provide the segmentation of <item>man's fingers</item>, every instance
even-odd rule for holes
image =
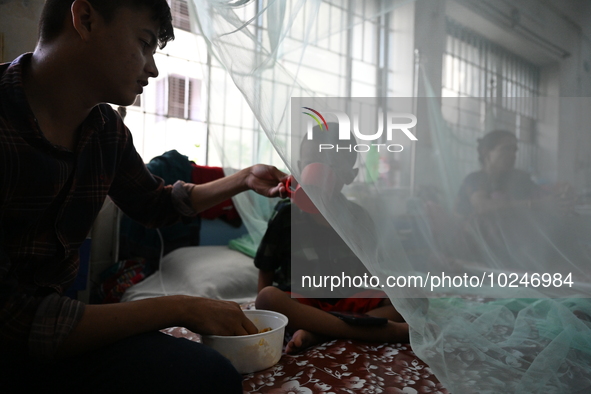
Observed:
[[[283,183],[279,183],[278,185],[269,190],[270,197],[273,197],[278,196],[282,198],[288,197],[287,196],[287,190],[284,184]]]
[[[252,321],[245,316],[243,322],[242,326],[246,333],[243,335],[249,335],[258,333],[259,331]]]
[[[259,332],[258,328],[247,318],[245,316],[241,324],[236,327],[235,326],[235,331],[231,334],[229,335],[242,336],[256,334]]]
[[[282,183],[278,185],[279,196],[282,198],[284,198],[288,197],[288,194],[287,189],[283,183]]]

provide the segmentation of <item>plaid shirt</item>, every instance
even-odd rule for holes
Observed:
[[[22,85],[22,69],[30,61],[31,55],[26,53],[10,64],[0,64],[0,344],[2,361],[10,360],[14,356],[26,354],[38,358],[52,358],[58,346],[82,317],[84,304],[61,295],[77,275],[79,264],[78,249],[86,237],[107,195],[129,216],[148,226],[159,226],[173,223],[181,218],[180,211],[185,215],[193,214],[189,201],[187,188],[180,182],[172,186],[164,186],[162,180],[150,174],[134,148],[130,133],[119,116],[106,104],[97,105],[79,128],[77,146],[73,152],[52,144],[44,137],[28,104]]]

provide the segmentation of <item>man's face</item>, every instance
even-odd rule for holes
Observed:
[[[133,9],[126,7],[121,7],[111,22],[107,24],[101,18],[94,27],[90,49],[89,67],[92,71],[89,75],[92,90],[98,93],[97,100],[125,106],[133,103],[137,95],[143,93],[143,87],[147,85],[149,78],[154,78],[159,74],[154,61],[154,54],[157,47],[157,39],[159,26],[157,21],[152,20],[152,12],[148,9]]]
[[[496,170],[500,172],[505,172],[510,170],[514,167],[516,160],[516,155],[518,148],[516,138],[508,136],[503,138],[496,147],[492,149],[487,155],[485,163],[488,163],[489,168]]]

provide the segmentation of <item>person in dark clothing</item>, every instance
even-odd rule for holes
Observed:
[[[361,276],[368,273],[363,264],[322,215],[318,212],[303,211],[286,200],[278,204],[253,261],[259,270],[258,295],[255,304],[258,309],[273,310],[284,314],[289,318],[288,328],[296,332],[285,348],[287,353],[296,353],[308,347],[332,338],[347,338],[371,341],[408,342],[409,328],[384,292],[371,289],[339,289],[339,294],[331,298],[309,296],[311,289],[306,289],[305,297],[297,291],[298,287],[291,280],[292,266],[297,266],[298,272],[322,276],[330,272],[343,272],[351,276]],[[329,189],[328,183],[335,186],[331,189],[322,191],[331,204],[338,206],[340,211],[348,211],[355,220],[358,228],[372,228],[373,223],[367,211],[362,207],[346,199],[342,192],[342,188],[353,181],[359,170],[354,168],[357,157],[356,152],[344,150],[340,152],[318,152],[318,143],[335,143],[334,139],[338,136],[338,123],[328,123],[330,133],[322,132],[316,128],[313,142],[304,138],[301,144],[299,165],[303,184],[310,171],[305,171],[306,167],[316,171],[322,171],[335,182],[319,182]],[[385,325],[369,327],[351,325],[328,312],[354,312],[384,318]]]
[[[549,193],[533,182],[529,173],[515,168],[518,146],[518,140],[514,134],[505,130],[493,130],[478,140],[478,153],[481,169],[466,176],[459,190],[455,208],[463,221],[464,228],[460,234],[457,253],[463,258],[470,260],[496,260],[518,262],[524,259],[541,259],[555,248],[545,248],[548,238],[558,239],[557,235],[562,232],[557,223],[567,223],[562,220],[572,209],[574,200],[572,190],[568,185],[559,184]]]
[[[167,337],[157,331],[170,326],[183,326],[200,334],[241,335],[258,332],[236,303],[195,297],[171,296],[118,304],[86,305],[62,295],[76,276],[79,264],[78,251],[107,195],[129,216],[148,226],[161,226],[192,216],[240,192],[251,189],[265,196],[285,196],[285,175],[274,167],[256,165],[214,182],[198,185],[180,182],[165,187],[162,180],[151,175],[133,146],[130,133],[117,113],[107,103],[124,106],[132,104],[149,80],[159,74],[152,55],[174,37],[167,0],[47,0],[42,13],[38,43],[34,52],[22,55],[11,63],[0,65],[0,250],[0,386],[8,392],[28,392],[29,388],[54,388],[63,391],[95,392],[132,391],[139,387],[144,392],[242,392],[240,375],[225,358],[198,343]]]

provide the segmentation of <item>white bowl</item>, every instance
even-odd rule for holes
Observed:
[[[244,374],[255,372],[268,368],[276,364],[281,357],[282,352],[285,328],[288,322],[287,317],[282,314],[276,312],[264,310],[245,310],[244,312],[259,330],[267,328],[271,328],[271,330],[263,333],[241,336],[228,336],[206,335],[202,336],[203,343],[213,348],[230,360],[233,366],[237,369],[239,373]]]

